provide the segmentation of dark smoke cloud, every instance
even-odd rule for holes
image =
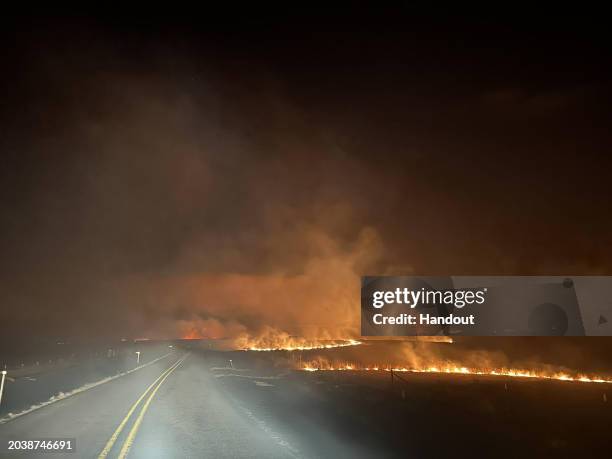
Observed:
[[[357,334],[358,288],[360,274],[584,274],[609,272],[609,217],[604,210],[608,195],[603,149],[610,144],[602,83],[594,77],[596,66],[588,60],[580,82],[561,72],[552,77],[545,69],[570,67],[578,52],[544,62],[531,61],[528,81],[515,56],[472,47],[458,52],[464,59],[443,54],[444,43],[412,37],[383,36],[372,42],[350,30],[358,45],[335,41],[333,32],[310,41],[295,35],[288,44],[236,35],[224,42],[205,37],[154,38],[99,28],[61,28],[48,25],[20,33],[23,43],[9,55],[7,103],[1,118],[9,134],[1,141],[4,155],[2,233],[2,322],[13,324],[14,333],[47,336],[132,336],[175,337],[191,333],[220,338],[275,328],[294,334],[335,338]],[[405,51],[408,63],[399,64],[392,51]],[[519,42],[516,54],[529,51]]]
[[[77,101],[52,113],[67,118],[64,132],[53,132],[49,142],[35,141],[29,146],[30,157],[43,158],[45,168],[32,165],[34,191],[12,218],[13,255],[5,290],[11,296],[7,319],[22,324],[51,325],[55,333],[122,333],[172,337],[194,328],[202,334],[219,337],[271,324],[299,333],[304,326],[343,333],[355,326],[354,289],[358,287],[358,266],[379,254],[377,232],[363,224],[353,227],[352,198],[367,181],[367,169],[303,123],[302,116],[272,91],[275,82],[267,83],[267,93],[252,102],[219,96],[205,83],[125,74],[84,76]],[[245,116],[237,110],[245,104],[256,112]],[[212,79],[222,93],[226,85]]]

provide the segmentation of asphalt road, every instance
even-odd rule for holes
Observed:
[[[606,387],[578,383],[523,381],[432,375],[413,375],[407,384],[392,383],[386,374],[371,375],[347,372],[294,372],[287,370],[287,356],[280,353],[224,352],[177,349],[174,353],[148,366],[0,425],[0,439],[4,449],[8,440],[76,438],[76,454],[52,454],[46,457],[69,457],[192,458],[354,458],[470,456],[477,457],[546,457],[607,456],[609,452],[609,430],[612,414]],[[2,457],[30,457],[34,455],[22,453]]]
[[[177,352],[171,356],[143,369],[45,407],[0,426],[0,435],[5,446],[8,440],[51,438],[76,438],[76,454],[66,454],[65,457],[98,457],[108,444],[107,457],[119,457],[124,453],[134,458],[176,457],[295,457],[294,453],[253,419],[249,418],[221,394],[211,374],[203,363],[201,357]],[[119,426],[123,426],[115,440],[111,439]],[[140,399],[140,403],[130,412],[131,407]],[[64,457],[54,453],[52,457]]]
[[[112,358],[108,358],[105,352],[95,355],[91,352],[85,352],[81,351],[84,355],[51,364],[31,365],[20,370],[9,369],[4,389],[4,393],[0,407],[0,419],[7,417],[11,413],[19,413],[33,405],[38,405],[61,393],[68,393],[74,390],[110,377],[133,370],[138,365],[135,350],[142,350],[140,364],[143,365],[168,354],[170,350],[166,344],[160,345],[148,345],[142,344],[138,346],[130,345],[126,346]]]
[[[211,370],[212,361],[203,354],[178,352],[142,369],[20,417],[0,426],[0,435],[5,449],[8,440],[71,438],[76,440],[76,454],[54,454],[50,457],[105,457],[164,458],[208,457],[215,458],[229,457],[233,458],[248,457],[283,458],[305,457],[304,453],[297,448],[271,423],[233,397],[220,383],[219,373]],[[266,390],[273,385],[261,381],[257,384],[249,382],[254,391]],[[33,454],[20,453],[18,457],[29,457]]]

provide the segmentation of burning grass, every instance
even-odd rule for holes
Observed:
[[[257,341],[248,343],[241,349],[252,351],[258,351],[262,352],[269,351],[294,351],[317,350],[329,349],[353,346],[355,346],[363,344],[359,341],[351,339],[347,340],[335,340],[315,341],[290,339],[282,342],[263,344]]]
[[[346,371],[375,372],[392,371],[396,372],[442,374],[459,375],[468,375],[511,378],[523,378],[541,380],[551,380],[584,383],[595,383],[612,384],[612,378],[595,375],[590,375],[561,371],[553,371],[512,368],[470,368],[449,363],[441,363],[419,368],[400,366],[388,364],[365,366],[354,363],[333,363],[321,358],[303,364],[298,370],[314,372],[319,371]]]

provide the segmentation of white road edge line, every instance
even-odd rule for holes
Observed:
[[[239,402],[238,405],[249,419],[253,422],[281,447],[284,448],[289,455],[296,459],[300,457],[300,451],[294,447],[279,434],[270,427],[262,420],[258,418],[248,409]]]
[[[60,393],[62,396],[56,395],[52,396],[49,400],[33,406],[25,410],[15,414],[11,413],[3,418],[0,418],[0,425],[11,421],[22,416],[50,405],[57,402],[78,394],[116,379],[134,372],[151,365],[173,354],[173,351],[151,361],[127,371],[108,377],[93,383],[89,383],[66,393]]]

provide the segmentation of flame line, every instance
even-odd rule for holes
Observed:
[[[387,371],[417,373],[444,374],[451,374],[485,376],[518,378],[548,380],[553,380],[571,382],[612,384],[612,378],[608,378],[597,376],[589,376],[581,374],[573,375],[569,373],[559,372],[550,373],[519,369],[508,369],[504,368],[496,369],[473,369],[465,367],[438,367],[434,366],[426,368],[415,368],[384,366],[362,367],[352,364],[347,364],[335,366],[318,365],[315,363],[311,363],[304,366],[298,370],[311,372],[318,371],[355,371],[376,372]]]
[[[281,346],[273,347],[265,347],[253,346],[245,347],[244,350],[247,351],[270,352],[271,351],[295,351],[324,349],[328,349],[344,347],[361,345],[362,342],[355,340],[350,339],[340,343],[316,344],[292,345]]]

